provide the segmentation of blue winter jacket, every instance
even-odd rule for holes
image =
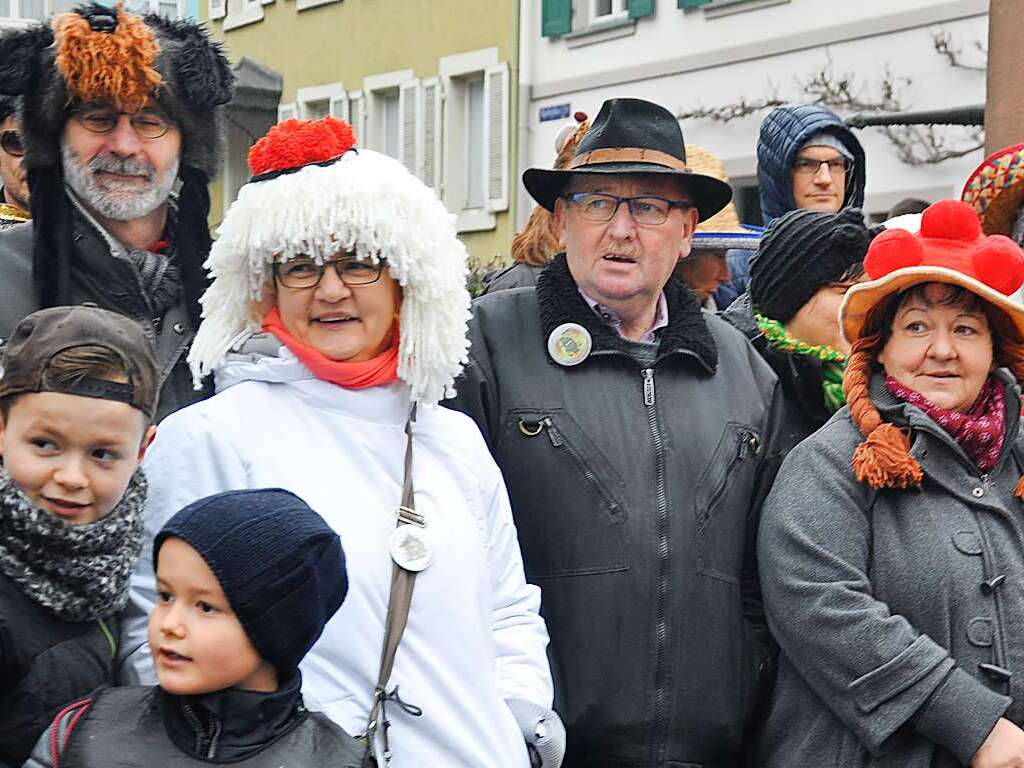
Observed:
[[[846,191],[843,207],[863,207],[866,174],[864,151],[859,141],[841,118],[826,107],[810,104],[790,104],[773,109],[762,122],[757,147],[757,171],[764,225],[796,207],[792,189],[791,165],[797,153],[808,139],[820,132],[833,133],[854,157],[853,175],[847,179]],[[744,292],[749,285],[749,254],[742,253],[730,254],[729,265],[732,282],[721,286],[716,296],[720,308],[725,309],[731,301]]]

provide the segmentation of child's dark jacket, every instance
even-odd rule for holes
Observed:
[[[104,688],[85,700],[64,709],[35,748],[25,768],[107,768],[111,765],[172,768],[225,764],[248,768],[358,768],[363,753],[360,744],[322,714],[306,711],[300,694],[301,678],[297,673],[278,692],[266,693],[230,689],[200,696],[174,696],[157,687]]]
[[[113,620],[76,622],[62,620],[24,595],[12,581],[0,572],[0,768],[20,767],[28,757],[36,741],[63,706],[113,679],[113,665],[117,627]]]

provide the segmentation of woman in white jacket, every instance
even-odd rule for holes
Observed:
[[[305,697],[350,733],[365,733],[375,701],[394,567],[417,570],[410,612],[387,685],[381,725],[371,737],[379,762],[395,766],[500,766],[559,765],[561,725],[551,709],[552,692],[539,590],[525,582],[517,538],[501,476],[472,420],[436,404],[451,388],[467,355],[466,251],[455,235],[453,220],[432,192],[392,158],[356,148],[349,125],[329,117],[320,121],[287,121],[273,128],[249,153],[253,176],[227,214],[207,264],[214,280],[202,300],[204,318],[189,358],[196,379],[215,371],[217,394],[164,420],[144,466],[151,486],[146,524],[152,536],[175,511],[197,498],[228,489],[279,485],[300,495],[340,533],[346,549],[350,580],[349,596],[301,667]],[[155,598],[151,566],[144,558],[135,577],[127,644],[139,645],[144,617]],[[415,511],[401,514],[407,423],[411,434]]]

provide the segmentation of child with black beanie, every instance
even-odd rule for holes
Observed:
[[[106,768],[222,764],[300,768],[357,768],[363,752],[356,741],[322,715],[305,709],[298,665],[344,600],[347,584],[344,555],[338,535],[303,500],[283,489],[250,489],[222,493],[195,501],[172,517],[155,538],[153,559],[157,578],[158,601],[149,619],[149,641],[160,685],[153,687],[104,688],[64,708],[36,747],[26,767]]]

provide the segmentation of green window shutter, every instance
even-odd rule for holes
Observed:
[[[681,9],[698,7],[712,2],[712,0],[677,0],[677,7]]]
[[[543,0],[542,11],[542,36],[548,37],[561,35],[569,33],[572,28],[572,0]]]
[[[628,17],[634,19],[650,15],[654,13],[655,0],[629,0],[628,7]]]

